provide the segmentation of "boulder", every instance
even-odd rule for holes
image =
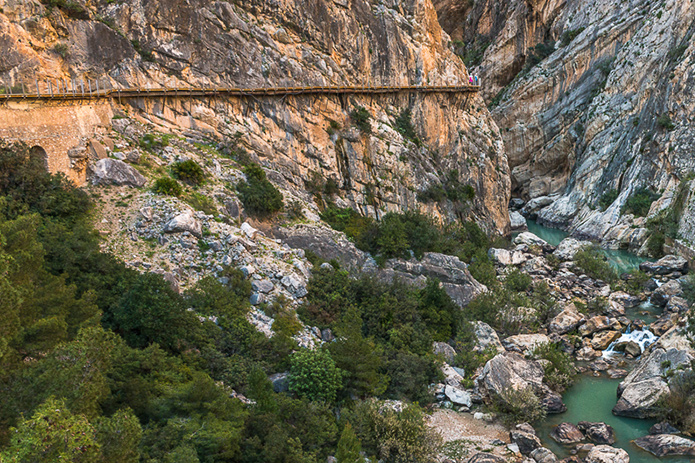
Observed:
[[[606,371],[606,373],[610,379],[617,379],[626,377],[628,373],[627,370],[615,368],[612,368]]]
[[[443,342],[433,342],[433,353],[436,355],[441,355],[444,360],[448,363],[452,363],[456,355],[455,349],[448,344]]]
[[[670,390],[665,378],[668,369],[676,370],[681,365],[688,366],[693,358],[692,351],[689,341],[681,332],[674,328],[662,336],[651,348],[648,354],[643,354],[634,368],[620,384],[618,388],[618,400],[613,410],[615,415],[637,418],[650,418],[656,415],[655,403]]]
[[[570,444],[577,443],[583,441],[585,437],[578,427],[571,423],[564,422],[557,425],[551,432],[549,436],[559,443],[564,444]]]
[[[481,293],[487,291],[486,287],[474,279],[468,270],[468,266],[457,257],[438,253],[426,252],[421,260],[413,259],[408,260],[400,259],[391,259],[386,262],[383,268],[377,270],[376,276],[381,280],[389,282],[399,280],[423,288],[429,278],[438,280],[445,291],[459,306],[464,307]]]
[[[527,217],[534,219],[537,217],[539,211],[554,202],[554,198],[547,196],[539,196],[530,200],[525,204],[521,210],[522,214]]]
[[[471,395],[464,390],[449,385],[445,385],[444,393],[449,401],[456,405],[464,406],[470,408],[472,405]]]
[[[609,297],[609,301],[613,301],[617,302],[623,306],[627,308],[632,308],[638,306],[642,301],[640,297],[631,295],[621,291],[611,293]]]
[[[594,316],[587,320],[585,324],[581,325],[579,328],[579,332],[582,336],[587,337],[597,332],[610,329],[611,327],[611,320],[606,316]]]
[[[442,364],[442,372],[445,378],[444,381],[445,384],[450,386],[459,387],[464,380],[464,376],[458,372],[455,368],[446,363]]]
[[[601,422],[589,422],[583,421],[578,423],[578,427],[585,435],[589,440],[597,444],[603,444],[610,445],[614,444],[616,440],[615,436],[615,432],[613,428],[605,423]]]
[[[474,455],[469,459],[467,463],[505,463],[508,461],[502,457],[489,453],[481,452]]]
[[[539,447],[532,452],[529,456],[537,463],[558,463],[558,458],[554,453],[548,449],[544,447]]]
[[[188,232],[197,237],[202,238],[202,225],[194,216],[192,212],[188,211],[176,216],[166,223],[163,229],[164,233],[171,233]]]
[[[251,284],[253,290],[258,292],[267,294],[271,292],[274,288],[274,284],[268,279],[262,279],[258,280],[254,280]]]
[[[679,272],[684,275],[688,270],[688,263],[686,259],[682,257],[671,255],[667,255],[655,262],[644,262],[640,264],[639,269],[647,273],[658,275],[666,275],[675,272]]]
[[[565,334],[575,329],[585,321],[585,317],[578,312],[574,304],[568,304],[562,312],[561,312],[552,319],[549,325],[549,329],[550,333]]]
[[[493,349],[499,353],[504,352],[505,350],[495,330],[490,326],[488,324],[481,321],[473,322],[474,332],[478,341],[474,349],[475,351],[480,352],[484,351],[488,349]]]
[[[146,178],[137,171],[136,169],[122,161],[110,158],[105,158],[96,162],[92,168],[92,173],[91,180],[94,185],[124,185],[138,188],[144,186],[146,182]]]
[[[659,422],[652,426],[649,430],[649,435],[668,434],[679,434],[680,431],[669,423],[667,422]]]
[[[683,293],[682,287],[680,283],[676,280],[672,280],[665,283],[660,286],[653,292],[650,300],[652,304],[656,305],[660,307],[665,307],[669,301],[673,297],[680,297]]]
[[[541,334],[519,334],[517,335],[510,336],[504,339],[503,344],[508,350],[512,350],[523,353],[531,351],[540,345],[550,343],[550,339],[547,335]]]
[[[534,234],[529,232],[522,232],[514,238],[513,243],[519,245],[526,245],[530,247],[535,246],[540,247],[544,249],[551,247],[548,243]]]
[[[629,463],[630,459],[628,453],[624,450],[605,445],[598,445],[591,449],[585,459],[585,463]]]
[[[620,331],[610,330],[598,332],[594,335],[591,341],[591,345],[593,349],[598,350],[603,350],[607,349],[610,344],[619,338],[621,335]]]
[[[278,393],[283,392],[287,392],[289,388],[289,372],[283,372],[281,373],[277,373],[273,374],[268,377],[269,380],[272,384],[274,391]]]
[[[671,296],[666,305],[664,310],[667,312],[678,313],[684,313],[688,311],[689,307],[688,301],[681,297],[677,296]]]
[[[544,371],[541,365],[537,362],[526,359],[517,353],[507,352],[498,355],[487,362],[479,378],[476,380],[481,393],[488,401],[495,398],[503,401],[507,400],[509,389],[522,390],[530,388],[533,392],[542,402],[548,413],[557,413],[567,410],[560,396],[543,383]]]
[[[504,266],[512,265],[512,254],[509,250],[503,249],[493,248],[488,249],[488,257],[494,262],[500,264]]]
[[[529,433],[517,430],[512,430],[509,434],[510,438],[510,442],[517,445],[520,452],[524,455],[529,455],[535,450],[543,446],[539,438],[534,434]]]
[[[509,215],[510,217],[510,225],[512,231],[527,230],[528,229],[526,219],[517,211],[510,211]]]
[[[695,441],[679,436],[668,434],[658,434],[645,436],[634,440],[634,444],[658,457],[671,456],[695,456]]]
[[[563,261],[572,261],[577,253],[583,248],[592,244],[588,241],[580,241],[574,238],[565,238],[557,247],[553,254],[554,256]]]

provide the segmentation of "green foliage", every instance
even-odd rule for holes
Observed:
[[[580,34],[585,30],[585,27],[581,27],[576,29],[564,31],[561,36],[560,39],[561,46],[564,47],[568,45]]]
[[[401,134],[404,138],[413,142],[417,146],[421,146],[422,143],[418,136],[412,123],[412,115],[410,109],[404,109],[396,118],[394,122],[394,127],[397,132]]]
[[[633,214],[637,217],[643,217],[648,215],[650,207],[655,200],[659,198],[659,195],[645,188],[639,188],[633,192],[627,200],[621,211],[622,214],[629,213]]]
[[[673,199],[669,207],[647,221],[647,227],[650,231],[650,235],[647,242],[647,246],[651,256],[656,258],[663,257],[663,246],[667,237],[675,239],[677,238],[679,226],[690,192],[690,188],[693,178],[692,173],[684,177],[678,186]]]
[[[362,463],[364,460],[360,453],[362,449],[361,444],[349,422],[348,421],[344,428],[338,443],[336,454],[337,463]]]
[[[603,194],[599,200],[598,205],[601,211],[605,211],[619,196],[619,192],[615,189],[611,189],[603,193]]]
[[[99,443],[101,447],[102,458],[104,462],[115,463],[134,463],[139,461],[139,451],[138,447],[142,437],[142,428],[137,418],[130,409],[125,409],[118,411],[109,417],[99,417],[95,426],[97,433]]]
[[[447,174],[441,184],[433,184],[423,191],[418,192],[418,200],[424,202],[440,202],[447,199],[455,203],[467,203],[471,201],[475,198],[475,189],[469,184],[463,184],[459,179],[459,172],[455,169],[451,169]]]
[[[341,385],[341,372],[336,366],[328,351],[319,349],[315,350],[303,349],[293,354],[290,360],[291,365],[289,381],[289,387],[291,392],[295,393],[301,397],[305,397],[313,401],[323,401],[331,403],[335,401],[337,392]]]
[[[201,211],[208,215],[216,216],[218,214],[218,210],[214,200],[208,196],[197,192],[193,192],[186,197],[186,201],[190,205],[196,210]]]
[[[142,149],[153,152],[160,150],[169,145],[169,138],[171,137],[166,135],[162,136],[156,136],[152,134],[145,134],[139,141],[139,145]]]
[[[372,130],[371,123],[371,116],[367,109],[361,106],[357,106],[351,111],[350,116],[355,126],[362,132],[366,134],[371,134]]]
[[[503,420],[509,425],[526,422],[531,423],[539,422],[545,418],[546,413],[539,398],[534,393],[531,387],[527,387],[522,389],[509,388],[499,397],[493,397],[493,409],[502,415]]]
[[[589,246],[577,252],[574,259],[574,264],[589,277],[603,281],[607,283],[612,283],[616,281],[618,276],[616,272],[607,261],[605,256],[597,248]]]
[[[63,58],[66,58],[68,54],[69,50],[69,46],[65,43],[63,42],[59,42],[53,47],[53,51],[59,55]]]
[[[17,428],[12,428],[12,439],[10,445],[2,455],[2,461],[17,463],[31,463],[41,461],[51,462],[66,461],[81,463],[99,462],[99,445],[97,441],[95,429],[84,416],[74,415],[68,410],[63,401],[50,398],[35,410],[31,418],[22,420]]]
[[[657,119],[657,125],[662,128],[668,131],[673,131],[675,128],[675,126],[671,119],[669,115],[665,113],[662,113]]]
[[[510,291],[519,292],[524,292],[531,286],[532,282],[531,277],[527,274],[523,273],[516,268],[514,268],[507,273],[505,280],[505,285]]]
[[[189,159],[187,160],[174,163],[171,168],[174,176],[175,177],[180,180],[193,185],[199,185],[205,181],[205,174],[201,166],[193,160]]]
[[[478,38],[472,43],[466,44],[462,42],[456,42],[456,52],[462,59],[467,68],[471,68],[479,65],[483,60],[485,52],[491,43],[488,39]]]
[[[688,302],[691,306],[695,301],[695,274],[691,274],[686,275],[682,280],[681,278],[683,292],[683,296]]]
[[[555,49],[555,42],[549,39],[544,42],[538,43],[534,48],[529,48],[525,63],[520,74],[522,76],[526,74],[538,64],[553,53]]]
[[[172,196],[179,197],[183,194],[183,190],[181,186],[178,181],[169,177],[159,177],[155,182],[152,189],[155,193],[168,195]]]
[[[367,454],[375,456],[374,460],[380,460],[391,463],[420,463],[434,460],[441,444],[441,437],[426,424],[424,414],[421,408],[415,404],[405,405],[402,411],[396,411],[387,404],[374,401],[360,403],[353,413],[351,420]]]
[[[76,19],[86,20],[89,19],[89,12],[79,3],[75,1],[71,0],[42,0],[42,4],[43,3],[50,8],[57,8],[64,12],[67,16]]]
[[[685,433],[692,434],[695,430],[695,374],[691,371],[686,371],[675,375],[669,382],[669,392],[663,395],[656,404],[659,419],[666,421],[675,426]]]
[[[243,169],[247,179],[237,184],[237,191],[247,213],[259,217],[266,217],[282,209],[283,205],[283,195],[267,180],[265,172],[259,165],[251,163]]]
[[[562,351],[557,343],[546,343],[536,346],[532,353],[533,359],[543,359],[549,362],[544,367],[545,374],[544,381],[549,387],[558,392],[563,392],[573,384],[577,371],[570,356],[566,353]]]

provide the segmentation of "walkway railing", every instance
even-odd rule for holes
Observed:
[[[108,98],[139,98],[172,97],[256,96],[315,95],[370,94],[389,94],[410,92],[419,93],[466,93],[479,91],[480,85],[397,86],[317,86],[295,87],[273,87],[255,88],[161,87],[156,88],[138,87],[105,89],[99,87],[98,82],[93,86],[91,81],[87,83],[73,81],[71,85],[57,83],[55,87],[49,82],[42,92],[37,82],[35,91],[27,91],[24,86],[20,88],[0,87],[0,101],[17,100],[88,100]]]

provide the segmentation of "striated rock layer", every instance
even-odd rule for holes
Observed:
[[[468,80],[467,69],[449,48],[449,37],[442,31],[430,0],[409,0],[393,3],[359,0],[344,0],[211,2],[200,0],[177,0],[116,2],[97,0],[84,5],[84,11],[68,15],[57,7],[49,11],[40,2],[7,0],[0,14],[0,40],[9,52],[0,57],[0,79],[9,85],[33,84],[35,78],[101,79],[101,86],[219,86],[242,87],[350,85],[427,85],[460,84]],[[509,172],[502,139],[480,96],[473,94],[400,94],[372,96],[288,96],[284,98],[189,100],[131,100],[134,116],[161,129],[189,136],[225,139],[237,152],[243,149],[268,169],[270,179],[302,200],[311,198],[306,185],[311,179],[332,178],[337,182],[344,203],[374,217],[393,210],[421,209],[447,220],[465,216],[477,219],[489,232],[509,232],[507,204],[510,196]],[[471,201],[418,201],[418,193],[440,184],[450,189],[471,185],[476,195]],[[367,108],[372,134],[357,130],[349,114],[360,106]],[[413,131],[408,130],[408,110]]]

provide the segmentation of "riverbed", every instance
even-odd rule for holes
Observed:
[[[577,376],[577,382],[562,396],[567,408],[566,413],[550,415],[536,427],[543,444],[562,458],[569,456],[572,446],[567,447],[557,443],[550,437],[550,433],[555,426],[565,421],[576,424],[580,421],[605,422],[614,428],[616,436],[615,446],[628,451],[631,463],[657,463],[666,461],[670,463],[683,463],[693,461],[687,457],[658,458],[640,449],[633,444],[632,440],[648,434],[649,428],[654,424],[654,420],[642,420],[615,416],[611,412],[617,401],[617,388],[622,379],[611,379],[604,376],[598,377],[587,375]],[[620,273],[630,272],[646,260],[626,251],[603,250],[610,264]],[[534,221],[528,221],[529,231],[552,245],[556,246],[569,235],[564,231],[541,226]],[[631,310],[627,314],[631,319],[639,318],[648,323],[655,319],[659,311],[649,303],[645,303]]]

